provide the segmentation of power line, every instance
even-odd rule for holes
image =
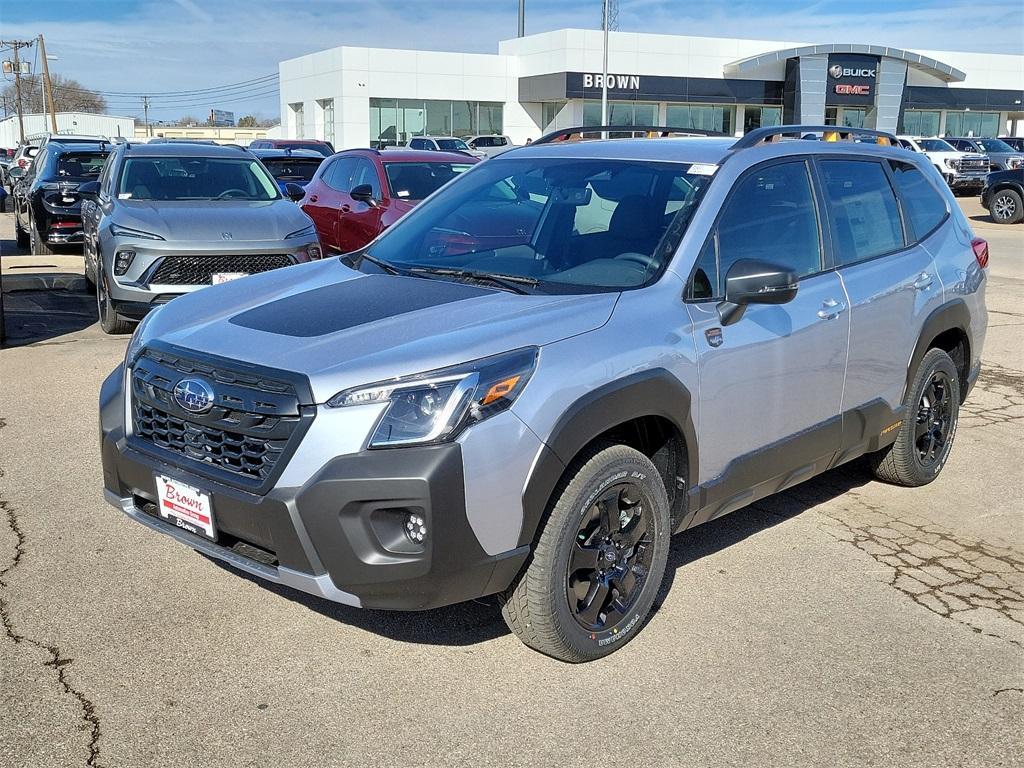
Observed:
[[[81,86],[61,86],[71,90],[83,91],[109,97],[141,98],[147,96],[154,98],[173,98],[200,95],[215,92],[224,92],[244,89],[267,84],[278,77],[277,73],[267,75],[241,82],[206,88],[180,91],[158,92],[125,92],[107,91],[88,88]]]

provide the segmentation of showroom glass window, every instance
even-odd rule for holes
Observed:
[[[781,125],[782,117],[782,107],[756,106],[746,106],[744,112],[744,133],[762,127],[769,127]]]
[[[304,116],[304,103],[300,102],[288,105],[292,115],[292,119],[294,126],[294,134],[296,138],[304,138],[305,121]]]
[[[333,144],[335,136],[335,123],[334,98],[318,100],[317,104],[322,114],[323,130],[323,137],[326,142]]]
[[[937,110],[905,110],[898,132],[915,136],[938,136],[941,113]]]
[[[420,135],[449,135],[459,137],[476,134],[503,133],[503,104],[494,102],[370,98],[370,147],[379,148],[407,143],[410,137]]]
[[[735,107],[724,105],[668,104],[666,110],[666,125],[673,127],[690,128],[720,132],[731,135],[734,129],[735,113]]]
[[[936,228],[947,216],[947,206],[943,197],[914,164],[897,161],[890,161],[895,185],[899,193],[903,206],[904,214],[907,219],[911,235],[916,240],[921,240]]]
[[[993,137],[1000,135],[999,112],[949,111],[946,117],[945,135],[954,136]]]
[[[881,163],[867,160],[830,160],[821,160],[820,165],[826,196],[830,204],[832,219],[832,236],[836,260],[840,266],[856,263],[902,249],[904,245],[903,227],[894,191]]]
[[[724,279],[733,263],[742,259],[763,259],[789,267],[802,277],[817,273],[821,268],[821,251],[817,213],[807,165],[803,160],[773,164],[752,170],[736,184],[720,216],[715,228],[699,255],[691,284],[690,298],[700,301],[724,295]]]
[[[653,126],[658,124],[658,104],[627,101],[608,101],[608,125],[636,125]],[[583,126],[601,126],[601,102],[589,100],[584,103]]]

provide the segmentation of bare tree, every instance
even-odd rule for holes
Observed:
[[[619,27],[618,16],[619,18],[619,5],[618,0],[607,0],[608,4],[608,31],[618,31]],[[602,3],[599,27],[603,32],[604,29],[604,9]]]
[[[257,127],[257,120],[254,116],[250,115],[246,115],[238,119],[237,126],[243,128],[250,128]]]
[[[105,111],[107,106],[106,101],[102,95],[83,86],[75,80],[55,74],[51,76],[56,112],[76,112],[101,113]],[[49,111],[44,94],[42,76],[35,74],[22,76],[22,110],[27,113],[40,113]],[[16,97],[14,84],[9,84],[2,90],[2,97],[13,109]]]

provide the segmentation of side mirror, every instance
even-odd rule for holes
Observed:
[[[305,195],[305,189],[299,184],[292,182],[287,182],[285,186],[284,192],[292,201],[296,202],[302,199]]]
[[[365,203],[371,207],[377,207],[377,201],[374,197],[372,188],[370,184],[360,184],[353,188],[349,193],[353,200]]]
[[[88,181],[79,185],[77,192],[81,198],[89,200],[97,200],[100,190],[100,183],[97,181]]]
[[[717,305],[719,317],[723,325],[729,325],[738,321],[742,316],[748,304],[784,304],[794,300],[798,289],[798,277],[791,269],[769,262],[751,259],[740,259],[731,266],[725,278],[725,299]]]

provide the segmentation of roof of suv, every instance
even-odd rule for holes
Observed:
[[[48,142],[46,146],[48,152],[55,151],[55,152],[70,151],[74,152],[93,151],[108,151],[113,149],[113,145],[108,142],[98,139],[92,141],[76,140],[68,142],[53,139]]]
[[[522,157],[610,159],[717,164],[724,160],[732,151],[738,140],[732,137],[671,137],[654,139],[618,139],[556,142],[530,145],[510,150],[491,160],[504,160]],[[905,149],[876,144],[845,141],[836,142],[800,139],[788,139],[762,145],[766,147],[782,147],[793,148],[789,154],[830,153],[862,154],[868,152],[905,157],[909,152]],[[739,153],[748,151],[740,148]],[[750,147],[756,151],[760,147]]]
[[[182,142],[168,142],[170,143],[147,144],[126,144],[117,146],[124,146],[127,154],[140,157],[234,157],[238,158],[253,157],[248,151],[236,145],[219,145]]]
[[[474,163],[478,161],[477,157],[461,152],[451,152],[436,150],[411,150],[403,148],[390,148],[382,150],[355,150],[357,151],[377,153],[382,162],[408,162],[412,163],[435,162]]]

